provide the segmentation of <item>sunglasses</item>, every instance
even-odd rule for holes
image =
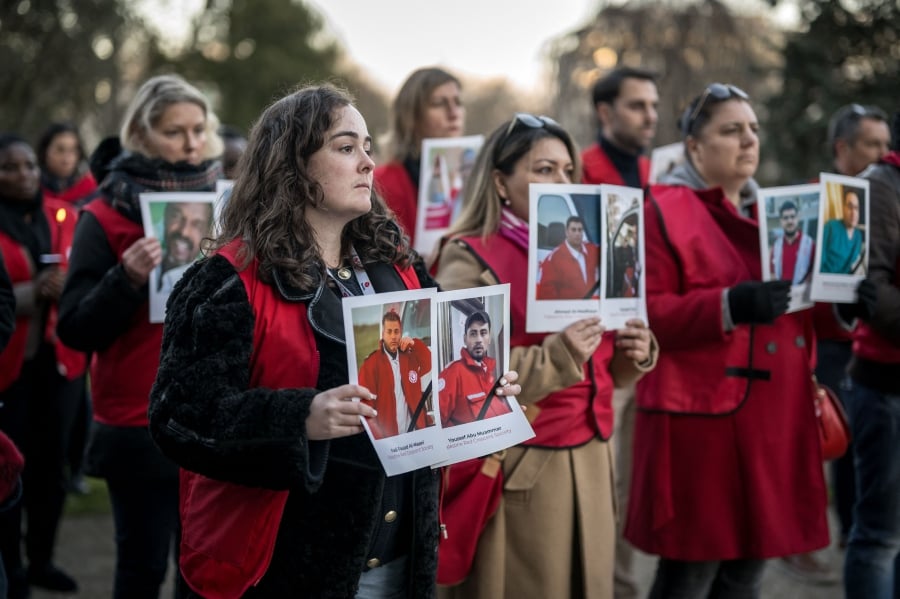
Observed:
[[[503,137],[504,144],[509,136],[516,128],[520,124],[533,129],[538,129],[550,126],[561,128],[560,124],[551,118],[543,115],[537,116],[527,113],[519,113],[515,114],[508,127]]]
[[[711,83],[704,91],[693,110],[684,124],[683,131],[685,134],[689,134],[698,116],[706,106],[712,97],[716,102],[721,102],[735,97],[749,102],[749,95],[741,89],[731,84]]]

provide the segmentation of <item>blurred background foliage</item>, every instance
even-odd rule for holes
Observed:
[[[900,0],[765,0],[752,4],[722,0],[598,1],[596,16],[579,28],[544,44],[548,74],[539,94],[525,94],[502,77],[464,82],[469,133],[487,133],[516,110],[549,113],[566,125],[583,145],[596,136],[589,90],[595,80],[618,65],[642,66],[660,73],[660,126],[657,145],[677,140],[676,120],[686,103],[712,81],[733,82],[750,92],[763,129],[763,163],[758,176],[764,184],[786,184],[806,180],[829,167],[831,155],[825,143],[828,118],[838,107],[851,102],[878,105],[890,113],[898,109],[896,92],[900,65]],[[75,120],[90,146],[116,131],[124,109],[139,83],[160,72],[179,72],[210,95],[221,120],[246,132],[265,105],[300,83],[330,79],[353,92],[373,134],[386,132],[390,94],[371,81],[327,31],[322,16],[304,2],[292,0],[208,0],[179,35],[160,29],[152,17],[156,7],[172,5],[175,0],[10,0],[0,5],[0,130],[15,131],[33,140],[50,120]],[[772,10],[791,2],[801,18],[788,29],[771,17]]]

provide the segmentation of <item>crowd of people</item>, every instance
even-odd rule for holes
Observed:
[[[158,598],[171,555],[178,565],[175,597],[264,597],[563,597],[598,599],[637,597],[632,547],[658,557],[650,598],[759,598],[763,570],[771,560],[814,582],[836,582],[836,572],[815,555],[831,543],[826,515],[829,497],[814,400],[822,383],[834,390],[848,411],[853,440],[849,453],[831,464],[847,598],[900,597],[900,386],[891,369],[900,364],[900,125],[878,108],[852,104],[833,115],[827,140],[837,174],[865,177],[870,184],[869,261],[855,301],[787,313],[791,283],[812,262],[813,244],[798,225],[799,205],[787,201],[778,208],[782,230],[769,261],[760,260],[756,173],[760,158],[759,125],[749,94],[729,83],[710,83],[685,107],[679,123],[686,159],[650,186],[648,152],[656,134],[660,101],[654,72],[620,66],[596,82],[591,99],[598,125],[596,142],[581,152],[566,128],[550,117],[516,113],[487,133],[461,193],[461,208],[449,231],[427,257],[413,251],[422,140],[463,136],[466,116],[460,80],[442,68],[418,69],[404,82],[392,105],[385,165],[375,165],[372,134],[350,95],[331,84],[301,86],[265,109],[247,136],[220,124],[206,95],[177,75],[159,75],[144,82],[128,107],[119,132],[88,154],[73,123],[52,123],[35,146],[12,132],[0,134],[0,508],[1,597],[27,598],[31,586],[76,593],[78,581],[54,562],[54,546],[67,492],[85,475],[104,478],[113,510],[116,550],[114,598]],[[489,457],[500,491],[474,539],[473,560],[459,581],[437,585],[441,548],[451,534],[441,517],[457,465],[387,477],[360,421],[365,417],[376,438],[427,425],[417,390],[383,371],[431,372],[429,347],[405,331],[396,312],[383,313],[379,346],[362,365],[359,385],[349,384],[341,297],[427,288],[467,289],[509,283],[509,331],[479,309],[466,316],[459,356],[439,376],[454,395],[439,406],[444,427],[471,422],[489,394],[517,397],[536,437]],[[646,282],[648,322],[633,318],[617,331],[589,316],[547,335],[526,332],[530,183],[620,184],[644,189],[645,263],[631,265]],[[600,249],[580,216],[565,221],[565,237],[542,266],[541,298],[596,298]],[[145,235],[139,199],[141,193],[211,191],[222,178],[234,181],[214,234],[203,228],[212,206],[166,205],[163,240]],[[827,243],[859,257],[859,198],[852,188],[843,197],[842,217],[826,223]],[[151,322],[148,300],[152,273],[173,272],[165,323]],[[375,396],[395,394],[410,405],[410,415],[374,409]],[[500,335],[510,342],[508,368],[495,388],[493,377]],[[852,272],[853,265],[835,264],[822,272]],[[496,401],[490,417],[509,411]]]

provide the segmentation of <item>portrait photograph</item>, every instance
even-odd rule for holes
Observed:
[[[810,284],[815,263],[816,241],[819,218],[820,184],[806,184],[759,189],[757,193],[762,281],[789,280],[792,284],[788,313],[813,306],[809,296]]]
[[[342,298],[350,382],[364,386],[375,396],[375,400],[361,399],[377,411],[377,416],[371,419],[360,418],[389,476],[442,461],[446,458],[441,427],[439,408],[433,388],[434,374],[437,364],[434,348],[436,324],[435,290],[427,289]]]
[[[644,262],[643,190],[623,186],[601,185],[602,205],[605,218],[603,236],[605,240],[601,248],[601,257],[604,273],[601,288],[600,314],[603,326],[610,329],[622,328],[629,319],[638,318],[647,321],[644,270]]]
[[[455,138],[428,138],[423,140],[420,163],[418,206],[414,249],[424,256],[431,254],[436,244],[448,229],[458,214],[461,206],[462,191],[475,162],[478,151],[483,143],[483,136],[475,135]]]
[[[149,283],[150,322],[158,323],[165,321],[165,305],[175,284],[186,270],[202,255],[203,242],[214,235],[214,206],[217,194],[204,192],[179,192],[175,193],[141,193],[139,197],[145,236],[159,239],[162,251],[162,262],[150,272]]]
[[[811,295],[812,300],[848,303],[856,301],[856,285],[866,276],[868,265],[868,249],[867,228],[869,208],[869,182],[864,179],[824,173],[820,177],[821,196],[816,241],[816,248]]]
[[[528,307],[526,323],[528,332],[555,332],[584,317],[599,314],[599,305],[601,277],[600,242],[602,235],[601,189],[597,185],[547,184],[531,184],[529,188],[530,216],[529,220]]]
[[[648,183],[653,184],[658,183],[663,176],[671,172],[686,160],[684,150],[684,146],[683,142],[676,142],[674,143],[657,147],[652,150],[650,154],[650,169],[648,179]]]
[[[448,458],[444,465],[502,450],[532,437],[534,433],[515,398],[497,395],[503,374],[509,370],[509,284],[442,292],[438,294],[438,335],[436,348],[439,370],[436,385],[443,431],[447,441]]]

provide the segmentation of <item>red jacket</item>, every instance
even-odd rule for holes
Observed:
[[[9,342],[5,349],[0,354],[0,391],[7,389],[19,376],[24,360],[28,334],[29,317],[16,317],[15,327]],[[0,231],[0,252],[3,256],[12,285],[30,281],[34,275],[34,266],[26,249],[10,237]]]
[[[396,435],[404,431],[398,431],[397,414],[397,404],[395,400],[394,377],[389,358],[383,350],[383,342],[379,342],[379,348],[370,354],[363,363],[359,371],[359,384],[369,389],[377,398],[374,402],[365,401],[378,411],[377,417],[369,422],[374,436],[379,439]],[[416,411],[423,394],[421,377],[431,371],[431,351],[421,339],[413,339],[413,346],[405,351],[399,351],[399,370],[402,377],[401,382],[405,401],[411,418]],[[416,430],[430,425],[424,406],[416,421]]]
[[[461,348],[460,359],[452,362],[441,372],[438,382],[438,393],[440,400],[440,412],[443,427],[475,422],[488,395],[496,383],[495,376],[496,360],[488,356],[484,356],[481,362],[474,361],[466,348]],[[512,412],[502,395],[493,398],[486,413],[485,419]]]
[[[539,413],[532,423],[536,436],[523,444],[544,447],[560,448],[579,446],[597,437],[608,439],[612,433],[613,422],[612,397],[614,385],[609,367],[614,352],[615,332],[605,332],[601,343],[591,359],[584,364],[584,379],[571,387],[550,394],[536,403]],[[493,272],[498,282],[510,284],[511,347],[540,345],[546,335],[525,332],[527,297],[527,254],[525,250],[501,235],[496,233],[485,242],[478,236],[460,239],[484,265]]]
[[[597,142],[596,142],[583,151],[581,158],[583,165],[582,183],[590,184],[603,184],[626,185],[618,171]],[[638,156],[638,164],[641,187],[646,187],[649,178],[650,162],[646,156]]]
[[[646,269],[648,316],[660,345],[659,364],[637,384],[633,475],[625,536],[643,551],[678,560],[757,559],[806,552],[827,545],[826,491],[822,473],[822,459],[813,401],[812,350],[815,342],[808,310],[780,316],[773,325],[738,325],[730,332],[723,332],[723,290],[743,281],[762,279],[757,221],[740,215],[719,189],[696,191],[680,186],[652,186],[645,208]]]
[[[95,353],[91,366],[91,377],[94,417],[98,422],[114,426],[147,426],[149,422],[147,415],[150,391],[157,373],[163,330],[162,323],[149,323],[149,302],[145,301],[132,317],[131,326],[109,346]],[[101,226],[113,251],[120,260],[125,250],[144,235],[143,226],[128,219],[116,210],[103,198],[98,198],[83,208],[94,215]]]
[[[179,498],[182,529],[180,560],[181,573],[192,590],[207,599],[234,599],[241,596],[264,576],[270,564],[289,491],[251,487],[209,478],[181,468]],[[253,350],[250,360],[250,386],[275,389],[316,387],[319,371],[319,355],[314,334],[307,316],[307,306],[304,302],[285,301],[274,287],[259,280],[257,261],[242,270],[237,259],[238,241],[218,250],[238,271],[254,313]],[[411,268],[398,271],[408,289],[420,287],[414,273]]]
[[[596,244],[585,242],[582,253],[585,259],[585,277],[582,273],[580,265],[573,256],[566,241],[562,241],[541,263],[539,271],[539,280],[536,291],[536,298],[540,300],[569,300],[584,299],[590,291],[590,297],[599,297],[599,288],[597,284],[599,271],[599,248]]]
[[[418,182],[413,182],[402,163],[398,161],[393,161],[377,167],[374,172],[374,180],[376,192],[383,198],[387,205],[396,215],[397,221],[410,238],[410,246],[414,245],[416,226],[418,202]]]

